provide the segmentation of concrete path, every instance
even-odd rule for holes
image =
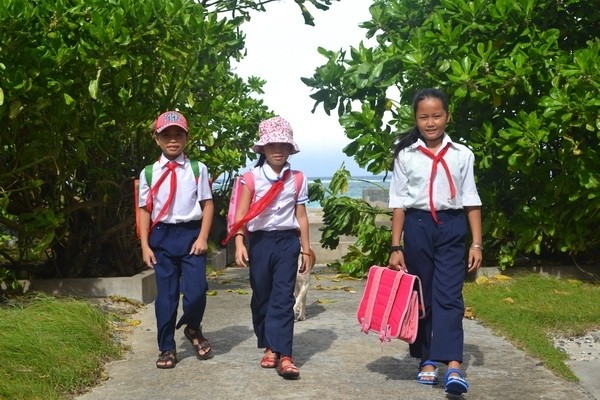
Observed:
[[[295,324],[295,359],[301,371],[301,380],[285,382],[274,370],[262,369],[258,363],[262,352],[256,348],[249,307],[250,293],[247,269],[226,268],[221,276],[210,279],[210,289],[218,291],[215,296],[209,296],[203,331],[212,342],[215,358],[199,362],[180,329],[176,334],[179,362],[173,370],[160,370],[155,367],[157,355],[154,304],[144,306],[134,318],[142,322],[128,339],[131,349],[125,359],[111,363],[107,368],[109,379],[88,393],[78,396],[77,400],[123,399],[132,400],[163,399],[319,399],[445,399],[442,384],[435,387],[416,384],[417,361],[409,357],[406,343],[398,341],[381,345],[376,335],[361,333],[354,314],[361,298],[364,281],[336,279],[336,273],[318,265],[311,279],[311,288],[308,295],[307,320]],[[546,399],[596,399],[591,392],[600,393],[598,384],[587,385],[568,382],[546,370],[541,364],[475,321],[465,319],[465,370],[471,387],[463,399],[507,399],[511,400]],[[446,368],[440,368],[440,375],[444,374]]]

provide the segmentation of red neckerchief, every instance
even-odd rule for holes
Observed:
[[[430,173],[429,192],[429,203],[432,216],[435,222],[439,224],[439,222],[433,200],[433,185],[434,179],[437,173],[437,164],[441,163],[445,171],[450,187],[450,200],[456,196],[456,189],[448,166],[443,157],[451,146],[451,143],[447,143],[445,147],[436,155],[434,154],[428,149],[422,145],[418,146],[419,150],[433,160],[431,174]]]

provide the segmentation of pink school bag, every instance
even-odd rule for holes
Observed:
[[[424,305],[420,280],[417,276],[383,267],[377,266],[372,266],[369,271],[365,288],[357,313],[357,317],[362,332],[367,333],[371,331],[378,333],[381,341],[389,341],[395,337],[411,344],[416,340],[418,329],[418,319],[424,317]]]

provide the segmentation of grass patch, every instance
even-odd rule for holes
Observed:
[[[500,335],[504,336],[518,348],[539,359],[544,363],[545,367],[571,381],[577,381],[577,378],[565,363],[568,356],[553,345],[552,336],[578,336],[600,327],[600,285],[587,283],[577,280],[555,278],[527,272],[510,278],[504,276],[487,278],[483,277],[466,284],[464,289],[465,305],[471,308],[475,318]]]
[[[119,356],[120,348],[112,338],[112,331],[109,321],[109,315],[87,301],[70,298],[57,298],[39,294],[15,299],[0,305],[0,383],[0,399],[64,399],[70,394],[75,393],[97,381],[104,363],[110,359]]]

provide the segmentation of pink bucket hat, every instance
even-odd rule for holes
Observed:
[[[263,153],[263,145],[270,143],[290,143],[293,147],[291,154],[299,153],[300,149],[293,139],[293,131],[291,125],[286,120],[278,116],[262,121],[259,125],[259,140],[253,145],[252,150],[257,153]]]
[[[184,116],[180,113],[175,111],[167,111],[159,116],[155,122],[155,133],[159,133],[165,129],[171,126],[176,126],[182,128],[187,134],[188,130],[188,125],[187,121]]]

